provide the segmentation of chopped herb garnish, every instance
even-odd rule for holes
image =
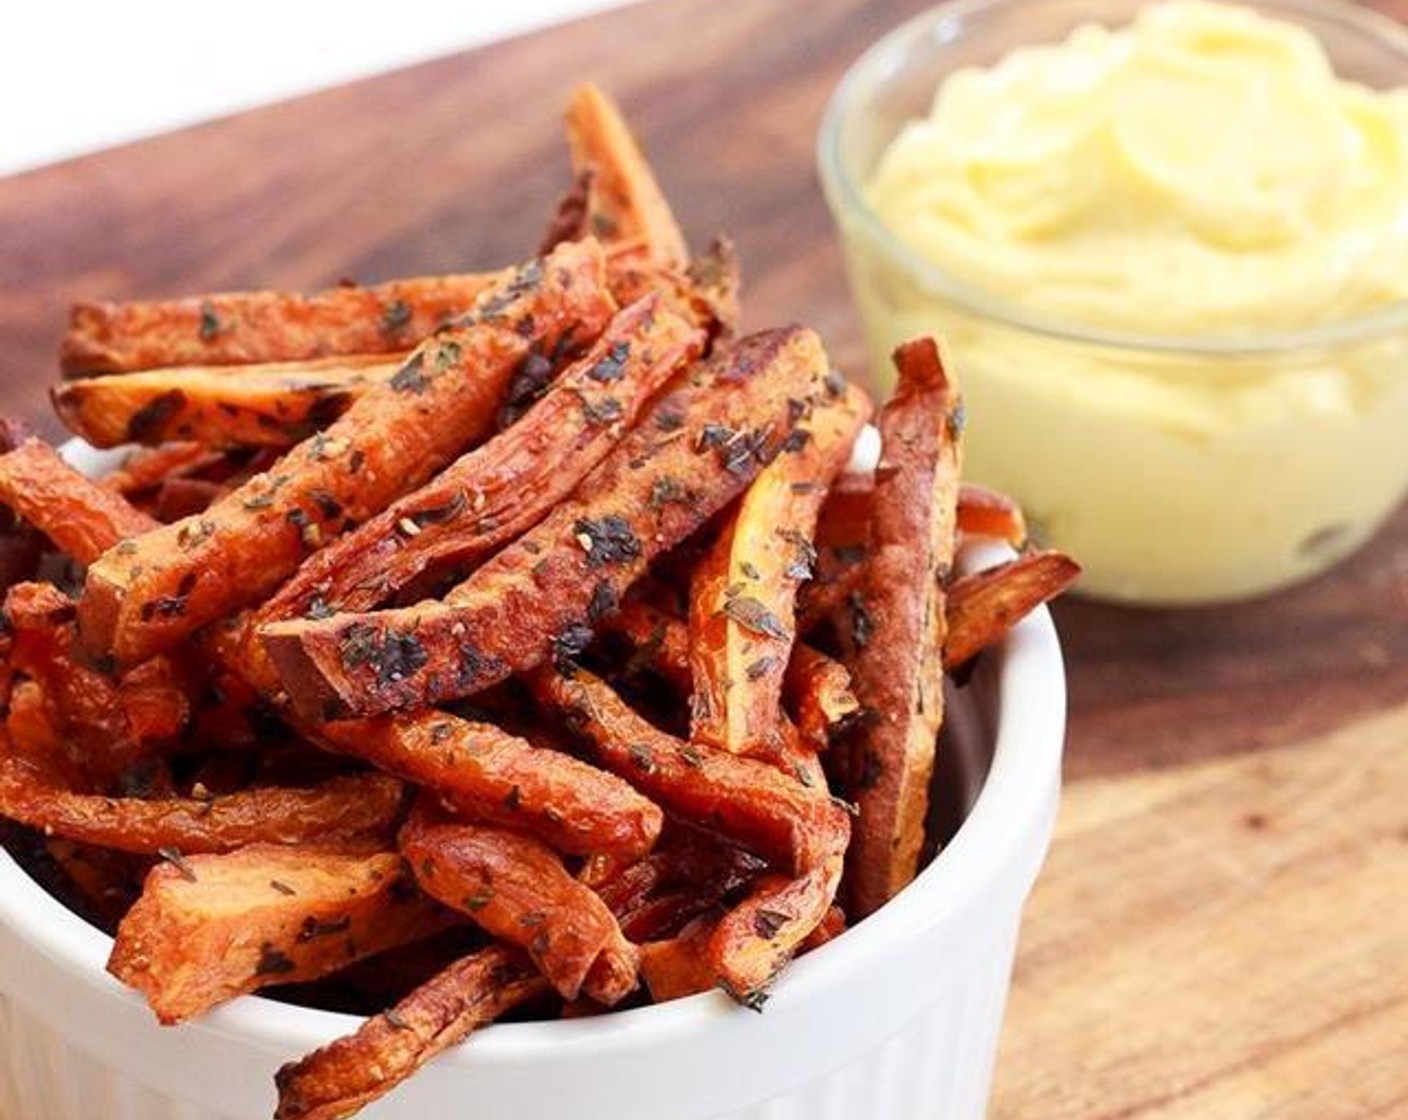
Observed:
[[[201,303],[200,311],[199,336],[202,341],[210,341],[218,334],[221,328],[221,322],[213,304],[208,299]]]
[[[324,921],[320,921],[310,914],[304,920],[297,938],[298,943],[304,943],[322,937],[344,932],[351,928],[351,917],[347,915],[337,918]]]
[[[619,379],[622,375],[624,365],[630,353],[629,342],[621,341],[612,346],[605,357],[594,364],[587,372],[587,376],[599,382],[609,382]]]
[[[271,879],[269,883],[270,887],[279,893],[286,896],[293,897],[297,895],[297,891],[292,887],[282,881],[275,879]]]
[[[187,881],[193,883],[197,881],[196,873],[178,849],[171,847],[160,847],[158,851],[159,856],[168,863]]]
[[[413,314],[410,305],[404,300],[396,299],[384,307],[381,318],[381,329],[388,334],[397,334],[412,322]]]
[[[777,616],[756,598],[749,596],[737,596],[727,600],[722,609],[725,614],[745,628],[755,633],[781,640],[790,640],[792,634]]]
[[[408,359],[391,379],[390,384],[396,392],[410,392],[418,395],[424,393],[429,386],[430,381],[424,370],[423,354],[418,352]]]
[[[754,929],[758,936],[764,940],[770,941],[774,939],[780,931],[791,919],[791,915],[768,909],[759,909],[754,916]]]
[[[587,555],[588,566],[593,568],[615,563],[623,563],[640,557],[640,544],[631,529],[630,522],[618,515],[608,515],[599,519],[580,518],[574,523],[573,533],[583,545]]]

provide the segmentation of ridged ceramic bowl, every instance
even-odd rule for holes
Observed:
[[[367,1120],[561,1120],[572,1117],[624,1120],[979,1120],[984,1114],[1022,908],[1046,851],[1057,805],[1065,710],[1063,665],[1052,620],[1040,609],[983,659],[969,684],[954,691],[939,776],[956,832],[912,886],[866,921],[788,969],[761,1015],[740,1009],[719,993],[582,1020],[490,1026],[363,1113]],[[192,1025],[162,1029],[142,1000],[103,971],[112,941],[62,906],[0,851],[0,1116],[7,1120],[268,1120],[274,1109],[273,1073],[278,1066],[355,1029],[358,1019],[252,997],[238,999]],[[992,562],[1002,550],[969,550],[968,563]]]

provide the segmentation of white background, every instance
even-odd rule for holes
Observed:
[[[380,0],[376,3],[323,0],[184,0],[2,0],[0,24],[0,176],[449,53],[626,2],[622,0]]]

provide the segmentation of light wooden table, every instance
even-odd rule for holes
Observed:
[[[1408,515],[1400,514],[1376,542],[1333,576],[1259,604],[1219,611],[1143,612],[1072,602],[1057,609],[1072,678],[1068,784],[1054,851],[1030,904],[992,1107],[997,1120],[1347,1120],[1408,1115]],[[752,325],[800,319],[820,329],[843,365],[861,368],[861,349],[834,239],[811,167],[820,107],[846,65],[866,44],[919,6],[912,2],[658,0],[523,39],[0,183],[0,407],[41,417],[66,304],[73,299],[272,285],[290,287],[500,264],[533,246],[566,172],[555,121],[569,83],[593,75],[622,96],[696,242],[728,229],[742,248]]]

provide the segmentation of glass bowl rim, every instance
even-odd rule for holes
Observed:
[[[926,288],[971,314],[1000,325],[1063,342],[1115,350],[1225,358],[1291,354],[1304,351],[1323,351],[1408,333],[1408,299],[1398,300],[1367,312],[1303,328],[1248,333],[1230,332],[1191,334],[1148,333],[1092,328],[1029,312],[1018,304],[970,286],[904,244],[866,201],[861,187],[846,169],[840,153],[840,129],[864,92],[894,71],[912,43],[950,24],[955,28],[949,42],[962,37],[961,22],[996,9],[1030,7],[1034,0],[948,0],[911,17],[875,41],[850,65],[827,103],[818,136],[816,153],[823,190],[844,239],[847,220],[858,220],[865,235]],[[1231,0],[1232,5],[1339,24],[1352,33],[1371,38],[1408,62],[1408,26],[1352,0]]]

